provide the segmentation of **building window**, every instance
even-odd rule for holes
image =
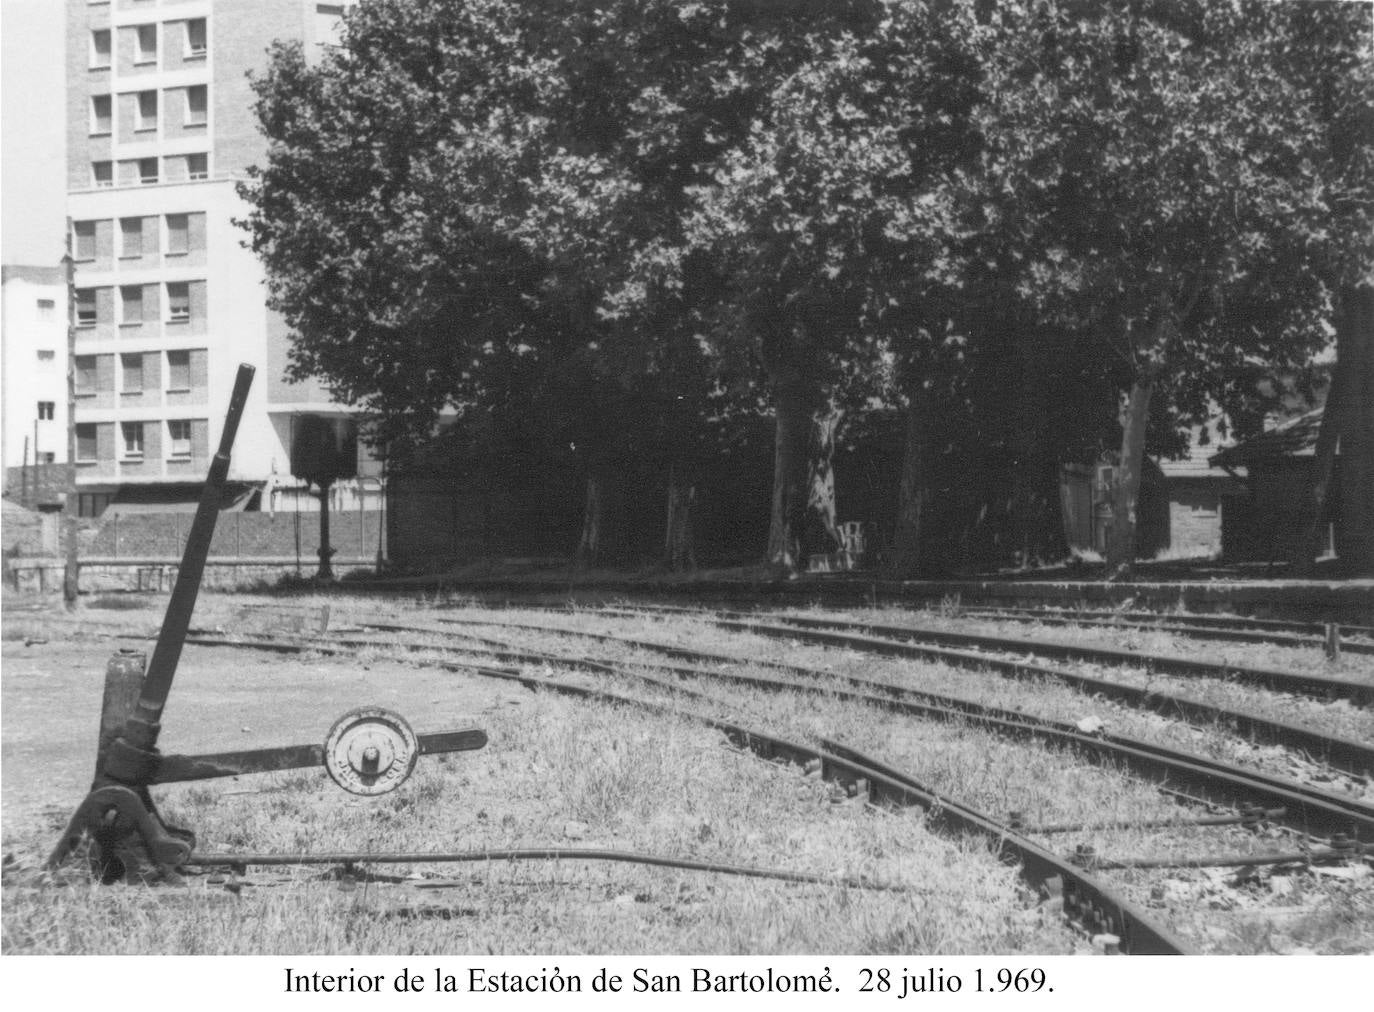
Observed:
[[[168,309],[168,321],[174,323],[190,321],[189,283],[184,282],[167,283]]]
[[[90,69],[108,69],[111,65],[111,32],[108,28],[91,31]]]
[[[158,158],[152,158],[138,159],[138,168],[140,183],[145,184],[155,184],[159,181]]]
[[[186,40],[186,57],[204,57],[207,52],[207,26],[205,18],[191,19],[185,22]]]
[[[187,420],[168,420],[169,454],[169,459],[184,459],[191,457],[191,422]]]
[[[76,434],[76,458],[78,462],[94,462],[97,457],[97,425],[90,423],[79,423],[75,426]]]
[[[186,155],[186,168],[188,178],[192,180],[203,180],[208,179],[208,153],[197,153]]]
[[[120,219],[121,248],[120,253],[121,258],[141,258],[143,251],[143,222],[140,217]]]
[[[206,85],[193,85],[186,88],[186,125],[191,126],[201,126],[207,124],[208,89]]]
[[[137,93],[137,113],[136,130],[141,131],[157,130],[158,98],[156,91],[145,91]]]
[[[142,459],[144,452],[144,424],[140,422],[123,422],[121,426],[123,441],[123,460],[135,460]]]
[[[41,368],[48,370],[54,367],[56,363],[56,355],[54,350],[48,349],[37,349],[37,360]]]
[[[73,223],[73,249],[75,259],[79,261],[88,261],[96,259],[96,223],[92,221],[79,221]]]
[[[89,289],[76,289],[76,314],[78,327],[94,327],[97,322],[96,290]]]
[[[108,94],[91,96],[91,115],[90,134],[95,135],[111,134],[112,129],[112,97]]]
[[[113,167],[111,161],[98,161],[92,163],[92,182],[95,187],[113,187]]]
[[[42,455],[42,463],[47,464],[55,464],[55,452],[44,452]]]
[[[55,402],[51,401],[39,401],[37,404],[37,417],[39,421],[46,420],[50,421],[55,419]]]
[[[338,44],[342,33],[342,24],[344,16],[344,7],[340,4],[315,4],[315,43],[328,46]]]
[[[190,391],[191,385],[190,352],[185,350],[167,352],[168,368],[168,391]]]
[[[121,354],[121,388],[124,393],[143,393],[143,354]]]
[[[143,308],[143,288],[139,285],[120,287],[121,314],[120,323],[125,324],[140,324],[144,321]]]
[[[74,357],[75,375],[75,385],[77,393],[95,393],[97,384],[97,358],[93,356],[78,356]]]
[[[151,63],[157,61],[157,28],[156,24],[141,25],[136,27],[137,45],[136,63]]]
[[[166,216],[167,236],[167,255],[185,255],[189,250],[189,216],[185,214],[174,214]]]
[[[51,299],[37,299],[37,315],[40,320],[50,320],[54,318],[55,314],[55,300]],[[45,352],[40,351],[39,356],[41,360]],[[50,351],[45,354],[52,354]]]

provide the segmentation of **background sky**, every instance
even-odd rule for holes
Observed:
[[[65,251],[65,17],[63,0],[0,0],[0,259],[6,264],[56,265]]]

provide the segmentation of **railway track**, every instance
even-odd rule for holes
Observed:
[[[1295,640],[1305,645],[1322,646],[1327,624],[1226,615],[1193,614],[1042,607],[1001,607],[969,605],[956,607],[959,614],[1003,618],[1016,621],[1070,621],[1081,624],[1100,624],[1165,630],[1186,635],[1195,629],[1198,635],[1235,632],[1257,634],[1256,642],[1290,643]],[[1342,634],[1374,639],[1374,626],[1343,623],[1338,626]],[[1360,652],[1369,652],[1369,644],[1343,644],[1343,648],[1358,647]]]
[[[923,648],[932,645],[969,648],[985,652],[1081,661],[1119,667],[1136,667],[1172,676],[1220,679],[1320,699],[1345,699],[1359,706],[1374,705],[1374,682],[1216,662],[1187,657],[1056,641],[952,631],[924,626],[898,625],[786,614],[771,616],[771,623],[749,613],[725,612],[709,619],[722,628],[752,631],[759,635],[800,639],[837,646],[848,646],[873,652],[902,652],[901,645]]]
[[[1094,629],[1148,632],[1164,632],[1190,639],[1257,644],[1338,653],[1374,655],[1374,643],[1357,642],[1340,636],[1340,632],[1348,632],[1345,627],[1335,627],[1334,638],[1329,640],[1324,636],[1310,636],[1279,632],[1223,628],[1203,625],[1177,624],[1160,619],[1155,621],[1118,618],[1089,618],[1070,615],[1037,614],[1033,612],[1004,612],[996,610],[961,609],[960,615],[991,620]]]
[[[1274,820],[1310,832],[1321,826],[1331,830],[1331,838],[1318,846],[1304,839],[1296,850],[1266,854],[1206,854],[1187,857],[1122,857],[1081,845],[1068,855],[1055,855],[1038,843],[1027,849],[1032,836],[1084,829],[1102,832],[1110,825],[1027,827],[1015,815],[999,820],[939,794],[909,776],[845,743],[826,739],[818,750],[725,722],[705,718],[736,741],[772,758],[783,757],[864,791],[875,802],[917,803],[940,813],[942,822],[955,812],[958,832],[974,831],[1014,843],[1013,851],[1030,877],[1071,883],[1065,905],[1091,929],[1121,936],[1123,952],[1186,951],[1187,946],[1155,947],[1164,936],[1134,924],[1131,906],[1095,880],[1085,885],[1080,877],[1063,877],[1063,865],[1075,868],[1074,875],[1096,871],[1138,876],[1151,869],[1290,863],[1294,861],[1359,860],[1374,827],[1374,810],[1355,803],[1332,821],[1315,814],[1327,800],[1318,792],[1300,789],[1282,798],[1304,814],[1295,819],[1279,807],[1259,808],[1249,803],[1230,815],[1170,820],[1152,825],[1254,825]],[[506,659],[570,668],[627,678],[682,698],[709,701],[709,696],[681,684],[684,678],[769,690],[806,691],[924,719],[951,719],[934,707],[868,693],[845,693],[821,686],[729,675],[709,669],[654,664],[675,678],[671,682],[624,666],[595,659],[507,648]],[[555,679],[527,675],[511,668],[439,659],[415,659],[411,662],[517,681],[530,687],[626,702],[627,697],[602,694]],[[250,646],[289,652],[313,650],[342,654],[366,645],[378,650],[394,645],[332,638],[329,644],[264,641],[249,644],[196,638],[190,642],[219,646]],[[1191,787],[1204,787],[1193,800],[1221,800],[1212,784],[1229,782],[1222,763],[1199,772]],[[1258,796],[1269,805],[1279,798],[1274,785],[1241,771],[1251,782],[1241,793],[1263,788]],[[1087,740],[1074,745],[1120,758],[1121,742]],[[1016,732],[1027,737],[1050,737],[1048,725]],[[1000,720],[1026,725],[1023,714],[1018,722],[989,713],[981,715],[981,723]],[[1225,788],[1228,801],[1237,800],[1236,780]],[[1355,837],[1338,831],[1340,826],[1355,830]],[[1125,826],[1136,829],[1153,823],[1137,822]],[[661,705],[629,698],[634,705]],[[414,650],[436,649],[416,644]]]
[[[411,663],[516,683],[536,691],[549,691],[585,700],[631,706],[657,714],[691,719],[722,732],[735,746],[767,760],[795,765],[802,774],[817,775],[873,805],[917,806],[928,812],[932,822],[946,831],[980,836],[991,842],[1005,858],[1018,862],[1023,876],[1059,904],[1073,925],[1087,934],[1103,936],[1126,954],[1188,954],[1194,947],[1156,923],[1145,910],[1115,894],[1090,871],[1057,854],[971,806],[929,788],[912,777],[846,743],[823,737],[816,745],[804,744],[764,731],[652,700],[551,678],[527,675],[516,669],[449,660],[396,657]],[[258,648],[288,653],[348,654],[352,645],[266,640],[243,642],[195,636],[187,640],[187,646]],[[611,672],[687,700],[709,701],[705,694],[612,665]],[[271,855],[212,855],[197,864],[223,865],[277,863]],[[367,860],[363,855],[324,855],[325,863],[349,863]],[[402,855],[401,860],[418,860],[415,855]],[[540,660],[558,661],[553,654]]]
[[[802,682],[731,673],[708,667],[657,666],[684,677],[715,680],[770,691],[788,690],[838,698],[939,721],[970,720],[1011,739],[1036,739],[1072,749],[1100,763],[1118,763],[1147,779],[1193,792],[1193,796],[1223,804],[1287,809],[1284,819],[1296,829],[1337,834],[1353,832],[1360,839],[1374,841],[1374,808],[1349,798],[1241,767],[1122,735],[1082,732],[1073,724],[1036,718],[1017,711],[1003,710],[952,697],[854,676],[841,676],[819,669],[777,663],[768,665],[809,680]],[[703,665],[737,662],[738,658],[610,635],[574,632],[522,623],[519,630],[562,633],[648,650]],[[555,662],[580,665],[608,672],[615,666],[603,660],[522,650],[502,641],[478,637],[502,659],[527,663]],[[379,631],[436,634],[443,630],[375,623]],[[1350,749],[1363,749],[1368,759],[1372,750],[1349,741]],[[367,647],[368,641],[345,641],[344,645]],[[836,682],[846,683],[848,689],[835,689]]]
[[[1231,727],[1246,739],[1296,750],[1341,772],[1365,778],[1374,772],[1374,744],[1323,734],[1304,727],[1171,694],[1086,675],[1066,669],[995,657],[983,654],[805,630],[781,629],[774,634],[829,646],[838,646],[901,657],[937,661],[958,667],[993,670],[1001,676],[1024,680],[1054,678],[1078,689],[1132,707],[1203,726],[1220,724]],[[653,650],[666,655],[709,663],[729,663],[733,658],[653,642],[599,633],[579,632],[530,623],[514,623],[491,620],[440,618],[440,622],[452,625],[504,625],[524,631],[558,632]],[[965,710],[975,705],[948,696],[938,697],[941,705]],[[774,662],[762,662],[769,666],[814,676],[818,672]],[[727,630],[758,632],[758,628],[745,623],[726,623]],[[434,632],[420,627],[391,625],[390,632]],[[371,623],[379,629],[387,624]]]

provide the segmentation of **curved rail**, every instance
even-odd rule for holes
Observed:
[[[1004,611],[994,609],[960,608],[960,615],[979,619],[1049,625],[1076,626],[1087,628],[1152,632],[1164,632],[1187,638],[1323,650],[1326,642],[1322,637],[1298,635],[1291,633],[1217,627],[1199,624],[1174,623],[1165,615],[1154,619],[1090,617],[1059,613],[1038,613],[1032,610]],[[1341,639],[1340,651],[1353,654],[1374,654],[1374,645]]]
[[[862,678],[791,666],[790,671],[818,679],[844,681],[864,692],[698,668],[665,668],[680,676],[729,682],[758,689],[795,691],[872,706],[925,719],[970,720],[1006,737],[1045,741],[1073,749],[1093,761],[1120,763],[1140,775],[1199,801],[1285,810],[1282,822],[1301,832],[1334,836],[1345,833],[1359,839],[1374,840],[1374,808],[1360,802],[1256,771],[1121,735],[1084,734],[1074,726]],[[670,691],[683,691],[679,686],[601,660],[506,648],[500,659],[537,663],[555,663],[631,677]],[[380,643],[332,638],[332,646],[194,639],[203,646],[262,646],[274,650],[314,649],[329,653],[361,647],[378,648]],[[664,649],[657,645],[601,634],[572,633],[650,649]],[[676,655],[690,654],[701,660],[718,661],[726,658],[668,647]],[[407,626],[398,628],[381,625],[388,630],[443,634],[443,630]],[[547,627],[520,626],[548,632],[567,632]],[[436,648],[413,644],[407,650],[420,651]]]
[[[1321,699],[1343,698],[1359,705],[1374,704],[1374,683],[1317,675],[1220,663],[1192,658],[1046,640],[965,633],[915,626],[895,626],[876,623],[788,615],[772,617],[786,627],[773,626],[745,613],[726,613],[730,618],[711,619],[723,628],[746,629],[766,636],[797,636],[797,630],[807,631],[806,639],[837,645],[855,646],[864,641],[852,634],[823,632],[835,628],[863,630],[886,639],[869,638],[865,645],[870,649],[895,641],[921,641],[1056,658],[1082,660],[1114,665],[1143,667],[1161,674],[1222,679],[1258,685],[1270,690],[1306,695]]]
[[[1234,727],[1239,734],[1255,740],[1297,749],[1344,772],[1366,777],[1374,768],[1374,745],[1332,736],[1246,712],[1059,669],[968,652],[804,630],[786,629],[777,634],[898,656],[939,661],[966,668],[986,668],[1013,678],[1054,678],[1087,692],[1138,708],[1204,725],[1220,722]],[[482,619],[438,618],[441,623],[453,625],[493,625],[533,631],[554,632],[636,646],[683,659],[736,664],[740,658],[606,634],[568,630],[534,624]],[[814,676],[822,673],[799,666],[767,661],[756,661],[762,665]],[[369,623],[369,627],[394,631],[438,631],[414,627]],[[925,693],[926,697],[942,699],[942,705],[963,706],[962,700]],[[724,623],[725,628],[758,631],[754,626]]]
[[[443,660],[420,661],[397,655],[393,660],[509,681],[537,691],[551,691],[587,700],[631,706],[654,713],[688,719],[723,732],[733,743],[769,760],[784,760],[804,767],[818,765],[823,778],[866,792],[869,802],[919,806],[932,813],[933,820],[955,831],[976,833],[993,841],[1001,854],[1020,863],[1022,875],[1037,885],[1062,892],[1065,911],[1092,930],[1118,935],[1123,952],[1134,954],[1186,954],[1193,950],[1183,941],[1155,923],[1145,912],[1118,896],[1092,874],[1077,867],[978,810],[932,790],[838,742],[823,740],[818,749],[730,722],[646,700],[551,679],[530,677],[511,669]],[[269,647],[285,652],[346,653],[347,647],[275,642]],[[193,637],[186,642],[191,645],[254,647],[260,644]]]

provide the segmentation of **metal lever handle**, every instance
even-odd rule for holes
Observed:
[[[218,450],[213,459],[184,551],[181,564],[155,648],[145,673],[138,703],[123,735],[126,745],[140,751],[154,749],[160,729],[160,717],[166,703],[188,630],[207,560],[230,463],[230,455],[255,372],[253,365],[241,364],[238,369]]]

